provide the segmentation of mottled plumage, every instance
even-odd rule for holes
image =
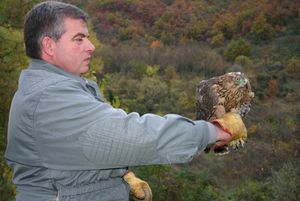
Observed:
[[[201,81],[197,87],[196,98],[196,120],[205,120],[210,121],[220,117],[227,112],[237,112],[243,117],[250,111],[251,101],[254,97],[249,80],[244,73],[238,72],[231,72],[220,76]],[[244,141],[231,142],[233,143],[229,144],[235,148],[243,145]]]

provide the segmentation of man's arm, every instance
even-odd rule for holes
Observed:
[[[123,110],[113,108],[108,104],[97,101],[94,97],[85,91],[81,90],[80,85],[74,81],[74,83],[66,82],[59,83],[44,90],[35,113],[35,128],[34,132],[37,137],[37,142],[42,161],[46,167],[58,169],[71,169],[114,168],[141,165],[157,164],[182,163],[190,161],[196,155],[200,152],[210,143],[211,135],[215,135],[215,131],[214,127],[211,123],[204,121],[193,121],[187,118],[177,115],[172,115],[160,116],[152,114],[146,114],[141,116],[137,113],[126,114]]]

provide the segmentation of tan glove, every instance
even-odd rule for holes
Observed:
[[[134,200],[141,201],[152,201],[152,192],[150,187],[147,182],[144,181],[136,177],[134,173],[132,171],[128,171],[123,177],[125,181],[129,184],[130,188],[131,195],[132,195]]]
[[[228,133],[231,137],[226,141],[222,142],[218,144],[218,142],[216,143],[217,145],[218,146],[214,148],[220,149],[219,148],[227,145],[228,144],[235,149],[239,148],[244,146],[245,141],[247,138],[247,130],[239,114],[232,112],[230,112],[225,114],[220,118],[213,120],[212,123],[217,126],[224,131]]]

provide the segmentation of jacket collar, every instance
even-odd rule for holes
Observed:
[[[31,59],[31,62],[29,66],[29,69],[36,70],[43,70],[54,73],[64,76],[74,79],[78,80],[79,81],[84,83],[85,85],[87,82],[88,81],[84,78],[80,76],[74,75],[54,65],[49,63],[44,60],[38,59]]]
[[[74,79],[78,81],[90,91],[95,97],[97,99],[101,101],[103,101],[102,99],[97,85],[96,82],[91,81],[85,78],[80,76],[74,75],[56,66],[49,63],[44,60],[38,59],[31,59],[31,64],[30,62],[29,69],[32,70],[44,70],[53,73],[68,77],[72,79]]]

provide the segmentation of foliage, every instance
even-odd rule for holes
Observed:
[[[273,177],[272,177],[270,182],[272,187],[273,193],[273,199],[274,201],[287,200],[292,201],[296,201],[300,199],[300,191],[299,193],[300,185],[300,181],[299,160],[295,162],[289,162],[283,165],[283,167],[277,172],[275,172]]]
[[[106,75],[105,81],[106,80],[105,96],[108,97],[108,101],[113,102],[116,97],[121,100],[120,107],[130,111],[136,111],[142,114],[150,112],[155,112],[160,114],[175,113],[182,114],[184,113],[192,118],[194,117],[193,113],[194,103],[193,99],[194,95],[194,91],[193,89],[197,81],[198,80],[191,80],[183,84],[181,80],[173,74],[168,78],[168,82],[163,80],[165,76],[160,76],[153,74],[146,74],[142,77],[138,79],[127,79],[127,75],[117,74]],[[188,88],[192,89],[188,92],[184,91]]]
[[[267,184],[260,182],[250,181],[246,183],[239,188],[234,196],[235,198],[235,200],[242,201],[270,201],[271,187],[269,184]]]
[[[274,33],[273,27],[268,23],[264,15],[262,14],[260,14],[254,21],[250,31],[250,33],[256,41],[260,41],[269,40],[271,39]]]
[[[24,17],[26,13],[31,7],[31,6],[36,3],[40,1],[38,0],[13,0],[15,1],[7,0],[1,0],[0,5],[0,17],[1,15],[0,21],[0,25],[3,26],[8,27],[12,27],[18,29],[22,28],[23,26]]]
[[[220,74],[225,71],[225,63],[221,55],[213,50],[209,47],[199,44],[193,44],[191,43],[179,45],[177,47],[161,46],[157,42],[153,43],[148,47],[130,47],[126,45],[112,46],[105,46],[102,50],[100,55],[103,59],[104,65],[104,72],[114,73],[118,73],[118,72],[132,76],[137,77],[141,76],[146,73],[147,65],[160,67],[158,73],[161,73],[169,66],[175,67],[176,71],[184,73],[187,72],[192,72],[200,75],[203,74],[207,76],[216,74]],[[155,43],[160,46],[154,48]]]
[[[6,164],[5,160],[3,156],[4,155],[2,151],[0,153],[0,196],[1,200],[10,201],[8,200],[13,200],[15,195],[16,195],[16,189],[14,185],[12,183],[12,173],[9,168]],[[0,132],[1,135],[4,133]]]
[[[182,170],[177,173],[175,177],[178,181],[182,183],[180,199],[178,200],[192,201],[197,200],[201,201],[212,200],[217,201],[226,200],[226,199],[223,194],[219,190],[216,185],[215,182],[210,174],[204,171],[199,174],[190,172],[191,171],[186,170]]]
[[[168,165],[162,165],[158,166],[154,166],[134,168],[134,172],[142,178],[146,178],[148,182],[151,182],[151,186],[154,196],[154,200],[160,201],[169,200],[178,200],[191,201],[198,200],[200,201],[213,200],[217,201],[226,200],[226,195],[219,190],[212,176],[209,172],[204,171],[200,173],[193,172],[186,169],[175,169]]]
[[[253,65],[253,62],[249,57],[242,55],[239,56],[235,58],[235,63],[243,66],[248,66]]]
[[[249,56],[250,54],[251,47],[250,43],[248,43],[245,39],[241,38],[237,39],[239,40],[233,40],[228,44],[224,53],[225,57],[230,61],[232,61],[237,57],[242,55],[245,56]]]
[[[216,35],[212,38],[211,44],[214,46],[220,46],[224,45],[224,34],[222,33],[220,33]]]
[[[230,40],[241,36],[246,37],[251,37],[257,42],[269,40],[276,34],[284,32],[291,22],[297,22],[298,16],[299,1],[295,0],[287,1],[275,0],[271,3],[269,0],[259,1],[203,1],[189,1],[175,0],[167,3],[161,0],[142,1],[140,0],[131,1],[109,0],[104,1],[100,0],[92,0],[86,7],[90,13],[97,13],[93,16],[93,21],[99,37],[104,43],[109,43],[113,39],[117,42],[130,41],[142,45],[150,42],[154,39],[159,40],[168,45],[175,45],[182,41],[200,41],[205,42],[209,39],[213,38],[214,43],[220,40],[222,35],[225,40]]]
[[[291,58],[288,62],[287,67],[286,65],[287,71],[291,76],[299,77],[300,75],[300,57],[297,57],[295,56]]]

